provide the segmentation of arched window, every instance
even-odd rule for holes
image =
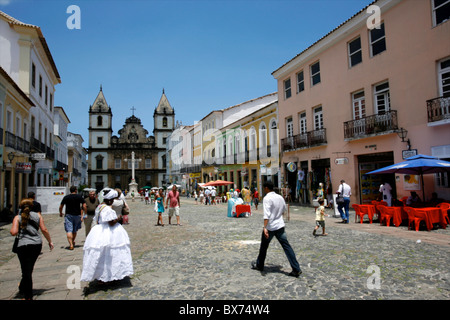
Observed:
[[[250,160],[251,162],[257,160],[257,148],[256,131],[254,127],[252,126],[250,129],[249,138],[249,142]]]
[[[162,121],[163,127],[167,127],[168,125],[168,121],[167,117],[163,117],[163,120]]]
[[[262,122],[260,123],[259,132],[259,153],[260,157],[264,157],[263,158],[267,156],[267,131],[266,126],[264,122]]]
[[[277,123],[275,119],[273,119],[271,120],[270,129],[270,144],[273,145],[278,144],[278,132]]]
[[[102,116],[98,116],[97,119],[97,126],[102,126],[103,124],[103,120]]]

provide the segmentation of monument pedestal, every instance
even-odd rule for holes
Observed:
[[[138,190],[138,184],[134,181],[132,181],[129,185],[129,191],[128,193],[130,196],[133,191],[134,193],[136,198],[139,195]]]

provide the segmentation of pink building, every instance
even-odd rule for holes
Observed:
[[[362,10],[323,37],[272,73],[278,84],[279,109],[278,115],[281,144],[281,166],[283,181],[288,183],[297,194],[300,202],[309,203],[321,181],[335,193],[342,178],[352,187],[352,203],[364,203],[376,198],[381,183],[389,182],[393,188],[393,195],[399,198],[409,195],[411,190],[421,190],[416,177],[404,175],[364,175],[369,171],[399,162],[416,152],[450,160],[450,1],[428,0],[415,1],[403,0],[378,0]],[[441,198],[450,200],[450,185],[448,174],[424,176],[426,198],[430,198],[433,191]],[[379,9],[380,24],[374,29],[378,12],[371,9]]]

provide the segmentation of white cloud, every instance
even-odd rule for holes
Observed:
[[[0,5],[9,5],[12,1],[13,0],[0,0]]]

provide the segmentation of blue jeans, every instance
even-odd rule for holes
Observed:
[[[273,231],[268,231],[270,237],[266,238],[263,231],[262,233],[260,249],[256,264],[258,269],[263,270],[266,256],[267,250],[272,239],[275,236],[281,245],[288,259],[293,271],[300,272],[300,267],[295,255],[294,251],[290,245],[287,239],[287,235],[286,234],[284,226],[283,228]]]
[[[344,197],[344,203],[342,204],[338,204],[338,210],[342,219],[347,221],[346,222],[347,224],[349,221],[349,212],[350,198],[348,197]],[[345,212],[342,210],[344,207]]]

